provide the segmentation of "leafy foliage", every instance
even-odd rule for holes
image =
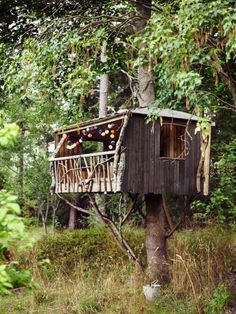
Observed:
[[[14,263],[11,265],[4,263],[4,261],[11,250],[12,249],[18,247],[19,250],[22,246],[19,241],[24,239],[26,235],[23,220],[19,215],[20,213],[20,208],[17,202],[17,197],[6,191],[2,189],[0,192],[0,293],[7,293],[9,288],[23,284],[24,285],[28,285],[31,279],[31,275],[27,270],[19,271],[14,267]],[[0,146],[6,146],[10,144],[15,138],[18,132],[18,127],[14,124],[9,124],[0,129]],[[23,246],[27,244],[25,243]]]
[[[212,295],[212,299],[208,302],[207,307],[206,313],[209,314],[218,314],[222,313],[225,309],[225,307],[226,307],[230,297],[230,293],[223,284],[213,291]]]
[[[198,114],[211,111],[219,106],[223,106],[235,110],[235,62],[236,50],[235,23],[236,13],[233,1],[227,0],[213,0],[209,1],[201,0],[195,0],[191,1],[183,0],[178,2],[168,3],[162,6],[161,12],[153,14],[148,27],[144,36],[137,39],[138,43],[142,42],[143,48],[140,52],[140,62],[145,62],[149,59],[154,65],[154,75],[156,83],[156,97],[155,106],[160,107],[166,106],[179,108],[186,106],[187,110],[195,111]]]
[[[211,196],[207,203],[199,200],[194,202],[194,206],[200,211],[194,217],[199,218],[209,219],[215,216],[219,222],[224,223],[226,219],[233,222],[236,215],[236,207],[234,202],[236,181],[236,139],[234,139],[224,148],[224,153],[220,156],[218,161],[213,164],[214,178],[216,180],[215,187],[212,191]]]
[[[10,144],[8,143],[12,143],[14,142],[16,137],[18,133],[18,127],[17,125],[13,123],[14,124],[9,124],[2,126],[4,127],[0,129],[0,145],[1,147],[5,147]]]
[[[8,249],[17,242],[15,241],[22,238],[24,234],[24,225],[21,217],[17,217],[20,213],[20,206],[16,203],[17,197],[12,195],[8,192],[4,190],[0,190],[0,203],[1,207],[0,214],[0,236],[1,240],[0,247],[0,252],[3,253],[4,249]]]

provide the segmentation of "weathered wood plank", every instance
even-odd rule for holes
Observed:
[[[97,153],[82,154],[73,156],[69,156],[56,158],[50,158],[49,161],[60,160],[75,159],[83,157],[99,156],[103,156],[104,154],[109,155],[114,155],[115,151],[116,150],[110,150],[112,151],[96,152]]]
[[[154,192],[155,194],[159,194],[160,192],[160,170],[159,166],[160,148],[160,124],[159,120],[157,121],[155,121],[155,127],[154,131],[155,141],[155,146],[154,153],[155,151],[154,172]]]
[[[139,193],[143,193],[144,185],[144,139],[144,125],[145,121],[140,116],[139,119],[139,153],[138,151],[139,157],[139,172],[138,177],[139,175],[138,188],[139,186],[138,191]]]
[[[153,122],[149,124],[150,147],[149,150],[150,151],[149,164],[149,178],[150,176],[149,185],[149,190],[151,193],[155,193],[154,185],[155,171],[155,162],[156,158],[155,153],[155,122]]]
[[[148,194],[149,192],[149,146],[150,142],[149,135],[149,124],[145,124],[144,127],[144,134],[145,138],[144,145],[144,194]]]

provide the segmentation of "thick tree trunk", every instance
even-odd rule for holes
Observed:
[[[162,203],[162,196],[160,195],[149,194],[145,196],[146,210],[146,238],[147,266],[147,271],[150,281],[158,280],[161,283],[166,283],[169,278],[168,274],[167,251],[167,246],[164,227],[165,225],[165,218]],[[155,97],[154,87],[152,77],[151,65],[145,65],[139,64],[139,96],[138,98],[140,107],[147,107],[154,101]],[[137,6],[137,10],[139,14],[140,18],[136,24],[136,30],[142,35],[147,22],[151,15],[151,10],[152,0],[139,0]]]
[[[147,262],[148,266],[147,270],[147,274],[151,282],[152,281],[157,280],[161,283],[166,283],[169,279],[168,269],[167,254],[167,243],[165,233],[165,218],[163,209],[162,204],[162,195],[149,194],[145,196],[146,206],[146,240]]]
[[[152,70],[151,65],[144,65],[140,64],[139,67],[138,72],[139,90],[138,97],[139,103],[139,107],[145,107],[154,101],[155,97],[155,95],[152,74]],[[136,30],[141,34],[142,34],[144,30],[148,20],[151,16],[151,10],[152,0],[139,0],[137,6],[137,10],[140,17],[137,21],[136,26]]]
[[[145,107],[153,102],[155,98],[154,89],[152,78],[152,74],[151,67],[149,66],[144,66],[140,65],[139,68],[138,78],[139,80],[139,95],[138,93],[139,105],[141,107]]]

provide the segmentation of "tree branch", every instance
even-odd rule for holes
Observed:
[[[95,216],[95,213],[89,211],[75,205],[59,194],[57,193],[55,193],[57,196],[67,204],[71,206],[73,208],[80,212],[88,215],[92,215]]]
[[[228,109],[232,110],[232,111],[236,112],[236,106],[233,106],[235,105],[228,103],[230,102],[227,102],[219,97],[215,94],[209,91],[201,90],[199,91],[202,92],[206,94],[212,95],[214,97],[220,102],[228,107]]]
[[[139,5],[143,7],[151,10],[156,12],[160,12],[163,11],[154,4],[149,5],[145,4],[140,0],[130,0],[128,1],[134,4]]]
[[[137,205],[137,195],[134,196],[136,197],[132,200],[133,202],[130,208],[123,219],[122,218],[121,225],[121,226],[126,223],[126,222],[130,216],[134,211],[137,207],[138,203]]]
[[[167,239],[173,235],[174,233],[178,228],[182,222],[184,218],[186,213],[186,209],[188,208],[188,205],[185,205],[183,212],[178,223],[174,226],[173,227],[169,233],[170,234],[168,234],[164,237]]]
[[[139,265],[142,270],[144,269],[144,267],[141,262],[140,262],[131,248],[125,239],[124,239],[122,234],[118,229],[112,220],[108,217],[103,214],[99,208],[97,204],[90,194],[88,194],[88,196],[90,200],[91,203],[96,210],[99,216],[106,226],[109,227],[109,228],[115,239],[118,245],[125,255],[127,255],[131,261],[135,262],[134,263]]]

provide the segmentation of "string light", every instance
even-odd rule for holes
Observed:
[[[75,143],[72,137],[72,139],[67,135],[65,135],[65,139],[67,143],[66,148],[70,150],[75,148],[76,146],[81,144],[82,143],[87,139],[85,138],[89,138],[91,139],[97,132],[100,136],[104,137],[108,135],[112,139],[116,138],[115,137],[116,130],[111,128],[114,128],[115,124],[114,123],[110,123],[107,125],[107,129],[104,130],[103,127],[105,126],[100,126],[103,128],[100,128],[97,126],[88,127],[82,130],[78,130],[77,133],[78,135],[82,135]],[[108,147],[110,150],[114,149],[115,145],[116,145],[116,141],[112,140],[108,146]],[[92,133],[92,131],[96,131],[96,133]]]
[[[108,124],[108,128],[111,129],[114,125],[114,123],[110,123],[112,124]]]

